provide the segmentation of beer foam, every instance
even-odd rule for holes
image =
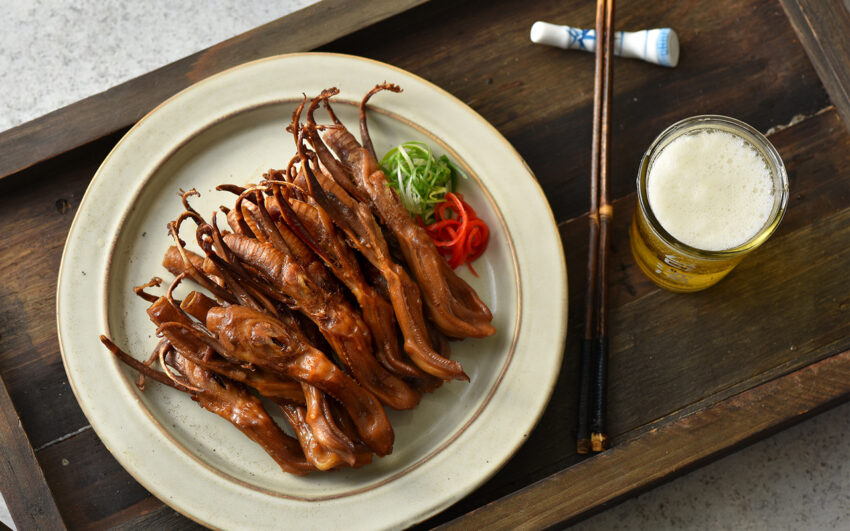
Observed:
[[[726,250],[743,244],[758,234],[770,216],[774,203],[774,187],[770,169],[763,157],[752,144],[738,136],[721,130],[705,130],[676,137],[656,155],[649,170],[646,187],[649,204],[656,218],[667,232],[679,241],[696,248],[712,251]]]

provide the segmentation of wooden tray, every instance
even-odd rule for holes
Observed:
[[[683,53],[676,70],[630,60],[615,60],[614,73],[612,188],[615,204],[611,273],[610,426],[615,448],[587,459],[575,455],[573,434],[577,350],[581,327],[592,92],[592,55],[530,45],[527,32],[536,19],[592,27],[595,7],[588,1],[373,1],[354,8],[342,0],[327,0],[0,135],[0,218],[7,229],[0,236],[0,371],[27,435],[20,434],[13,412],[0,418],[0,442],[22,457],[0,462],[0,486],[12,512],[23,526],[40,514],[53,515],[41,522],[61,523],[31,457],[30,442],[62,518],[69,527],[190,527],[194,525],[145,491],[115,461],[93,433],[69,389],[59,355],[53,314],[58,261],[74,212],[94,171],[128,126],[165,98],[194,82],[238,63],[273,54],[312,49],[354,54],[385,61],[427,78],[464,100],[498,128],[522,154],[541,182],[560,224],[570,272],[570,338],[558,386],[543,419],[516,456],[484,486],[420,527],[545,527],[573,521],[849,398],[850,392],[850,137],[846,124],[850,122],[850,16],[840,0],[720,0],[716,2],[618,2],[618,29],[673,26],[680,35]],[[792,190],[788,213],[775,236],[714,289],[681,296],[658,290],[643,277],[632,261],[627,236],[638,160],[653,137],[675,120],[702,112],[734,115],[767,133],[786,161]],[[26,477],[40,497],[29,496],[17,478]]]

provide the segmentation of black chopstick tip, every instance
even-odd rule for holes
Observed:
[[[578,454],[589,454],[592,448],[591,439],[578,439],[576,445],[576,449]]]

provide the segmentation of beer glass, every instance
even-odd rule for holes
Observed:
[[[749,253],[766,241],[779,224],[787,207],[788,195],[788,179],[784,165],[776,149],[761,133],[741,121],[728,117],[716,115],[703,115],[685,119],[670,126],[657,137],[643,156],[637,178],[637,203],[630,231],[631,250],[638,266],[654,283],[665,289],[681,292],[698,291],[709,287],[723,278]],[[722,250],[702,249],[683,242],[671,235],[672,227],[665,228],[658,220],[650,204],[647,183],[657,157],[672,141],[684,135],[695,135],[704,132],[724,132],[738,137],[751,146],[763,160],[770,174],[772,189],[764,190],[769,194],[772,206],[766,220],[753,237]]]

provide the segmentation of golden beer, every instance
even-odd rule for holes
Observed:
[[[638,266],[656,285],[673,291],[688,292],[704,289],[716,283],[732,270],[746,255],[767,240],[781,221],[787,205],[788,181],[784,165],[777,151],[763,135],[745,123],[725,116],[705,115],[686,119],[671,126],[657,137],[642,159],[637,180],[637,203],[630,232],[631,249]]]

